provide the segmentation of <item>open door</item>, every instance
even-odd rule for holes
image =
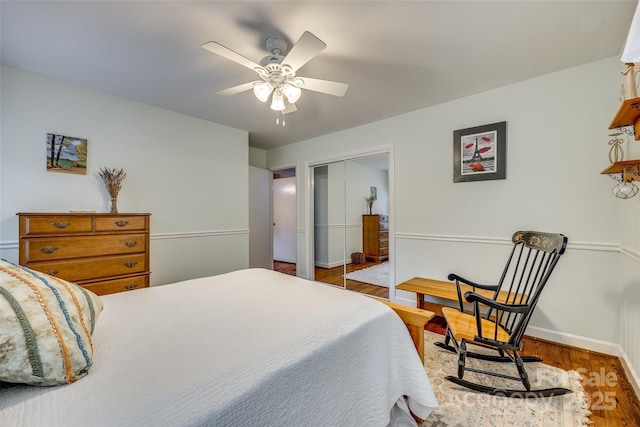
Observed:
[[[272,184],[273,220],[273,257],[275,270],[295,275],[297,259],[297,198],[295,169],[288,169],[288,170],[274,172]]]

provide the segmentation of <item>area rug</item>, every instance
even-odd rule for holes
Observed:
[[[346,278],[351,280],[378,285],[378,286],[389,287],[389,263],[387,262],[371,267],[355,271],[347,274]]]
[[[556,427],[581,426],[589,424],[588,398],[583,391],[579,374],[575,371],[566,371],[538,362],[525,364],[533,389],[556,387],[565,387],[575,392],[561,396],[539,399],[521,399],[500,397],[474,392],[444,379],[448,375],[457,375],[457,355],[433,345],[436,341],[443,341],[443,336],[425,330],[425,369],[431,381],[435,394],[440,406],[423,422],[422,427],[495,427],[506,426],[529,427]],[[515,381],[465,371],[464,379],[490,386],[514,389],[522,388],[522,384]],[[489,368],[494,371],[517,376],[517,371],[514,364],[483,361],[476,359],[466,358],[467,365],[479,368]]]

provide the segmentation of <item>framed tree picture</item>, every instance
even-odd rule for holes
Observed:
[[[506,121],[453,131],[453,179],[454,183],[461,182],[506,179]]]
[[[60,172],[86,175],[87,161],[87,139],[80,138],[50,133],[47,133],[47,170],[53,172]]]

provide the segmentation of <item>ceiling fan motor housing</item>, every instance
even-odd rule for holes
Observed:
[[[286,52],[287,48],[287,43],[281,38],[277,36],[272,36],[265,40],[267,51],[271,53],[276,56],[281,56]]]

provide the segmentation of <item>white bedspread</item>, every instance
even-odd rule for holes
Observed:
[[[432,389],[404,324],[390,308],[373,299],[313,282],[263,269],[249,269],[226,274],[102,297],[105,307],[94,333],[94,365],[88,376],[70,385],[55,387],[12,386],[0,389],[0,426],[187,426],[206,425],[229,426],[383,426],[388,424],[391,409],[403,395],[407,395],[413,412],[424,418],[438,405]]]

